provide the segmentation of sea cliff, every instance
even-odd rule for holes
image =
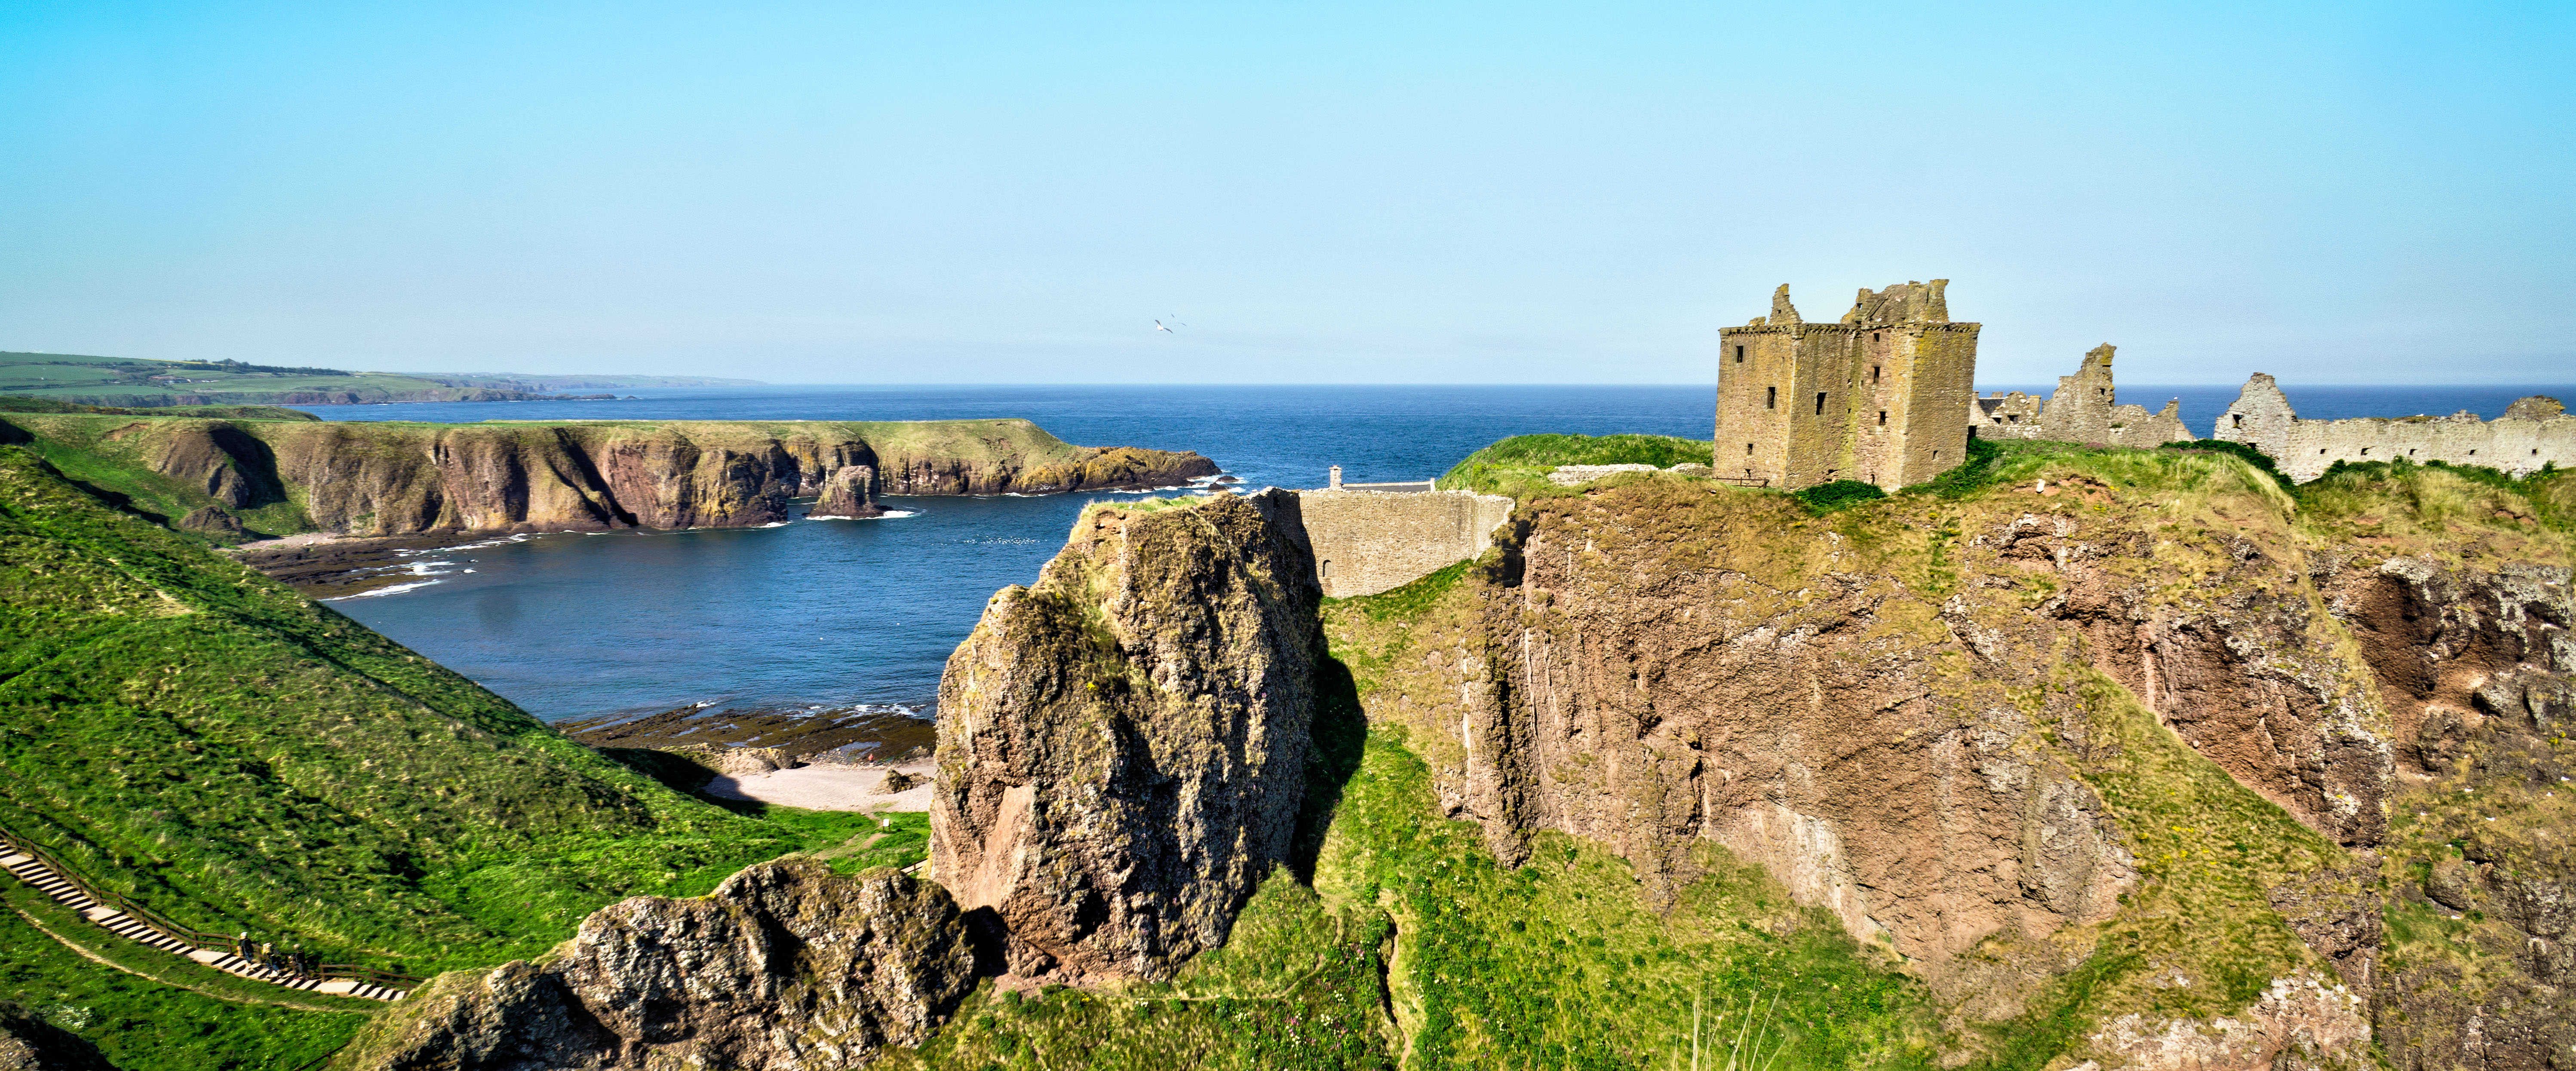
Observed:
[[[1174,485],[1219,471],[1197,453],[1071,446],[1024,420],[917,422],[498,422],[469,425],[134,418],[84,414],[9,414],[4,436],[25,442],[62,470],[130,508],[227,539],[306,532],[385,537],[441,532],[496,532],[760,526],[788,520],[788,499],[823,494],[837,472],[862,466],[872,474],[865,487],[844,487],[837,503],[862,516],[879,495],[1032,494]]]
[[[841,862],[867,839],[702,884],[660,861],[729,825],[510,720],[526,769],[469,731],[378,704],[384,688],[325,679],[361,649],[416,680],[436,675],[164,530],[111,515],[28,462],[10,509],[20,620],[43,625],[11,694],[92,746],[0,733],[16,807],[102,871],[171,876],[135,888],[188,905],[194,882],[254,906],[296,933],[417,946],[374,894],[418,888],[471,906],[473,921],[436,919],[438,978],[379,1014],[337,1067],[752,1066],[1632,1067],[1971,1067],[1999,1071],[2550,1067],[2569,1044],[2571,885],[2576,478],[2381,464],[2289,489],[2233,454],[2006,443],[1934,488],[1834,506],[1664,470],[1523,489],[1491,552],[1376,596],[1319,602],[1298,498],[1285,492],[1090,508],[1036,583],[999,592],[952,661],[942,699],[932,857],[910,878]],[[521,872],[567,843],[627,839],[640,873],[526,900]],[[438,828],[366,858],[329,847],[383,814]],[[290,806],[309,782],[365,808],[327,828]],[[274,635],[257,665],[217,653],[254,608]],[[249,836],[269,867],[172,867]],[[569,926],[613,885],[629,897]]]

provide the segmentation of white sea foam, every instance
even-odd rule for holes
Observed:
[[[437,548],[396,549],[395,554],[405,556],[445,553],[454,551],[478,549],[501,546],[522,542],[534,537],[529,533],[519,533],[492,539]]]
[[[828,520],[842,520],[846,521],[899,519],[918,516],[921,511],[909,510],[891,510],[869,517],[857,517],[845,515],[809,515],[804,519],[817,521]]]
[[[441,580],[431,579],[409,583],[399,584],[320,601],[338,601],[349,599],[385,596],[392,595],[442,583]]]

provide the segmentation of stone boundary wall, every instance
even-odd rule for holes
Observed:
[[[1477,557],[1491,546],[1491,532],[1510,519],[1515,503],[1510,497],[1459,491],[1389,492],[1344,489],[1299,491],[1303,521],[1314,553],[1324,595],[1337,598],[1374,594],[1397,587],[1459,561]]]
[[[2318,478],[2336,461],[2430,461],[2491,467],[2519,478],[2553,462],[2564,466],[2576,460],[2576,416],[2566,415],[2557,400],[2536,396],[2518,400],[2498,419],[2489,423],[2466,410],[2448,417],[2362,418],[2315,420],[2299,418],[2272,376],[2258,373],[2249,380],[2235,403],[2217,419],[2211,438],[2250,444],[2273,458],[2282,472],[2300,483]]]

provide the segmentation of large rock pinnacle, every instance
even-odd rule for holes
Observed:
[[[1288,852],[1302,793],[1315,665],[1322,652],[1313,561],[1293,493],[1275,491],[1185,505],[1093,508],[1032,588],[1004,588],[949,662],[940,693],[939,774],[932,812],[934,867],[964,908],[991,908],[1008,930],[1011,967],[1018,972],[1163,978],[1197,951],[1219,945],[1256,881]]]

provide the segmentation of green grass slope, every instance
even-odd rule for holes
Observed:
[[[1472,490],[1482,493],[1520,494],[1549,487],[1544,476],[1556,466],[1569,465],[1648,464],[1664,469],[1683,463],[1712,464],[1713,442],[1637,433],[1594,436],[1574,434],[1535,434],[1509,437],[1468,455],[1440,477],[1437,484],[1444,489]]]
[[[204,931],[253,933],[319,950],[327,961],[364,963],[419,973],[530,956],[567,937],[586,913],[630,893],[697,894],[748,862],[845,842],[874,825],[865,817],[749,807],[739,814],[668,788],[564,738],[488,691],[182,536],[102,506],[22,448],[0,447],[0,826],[41,843],[86,877]]]

